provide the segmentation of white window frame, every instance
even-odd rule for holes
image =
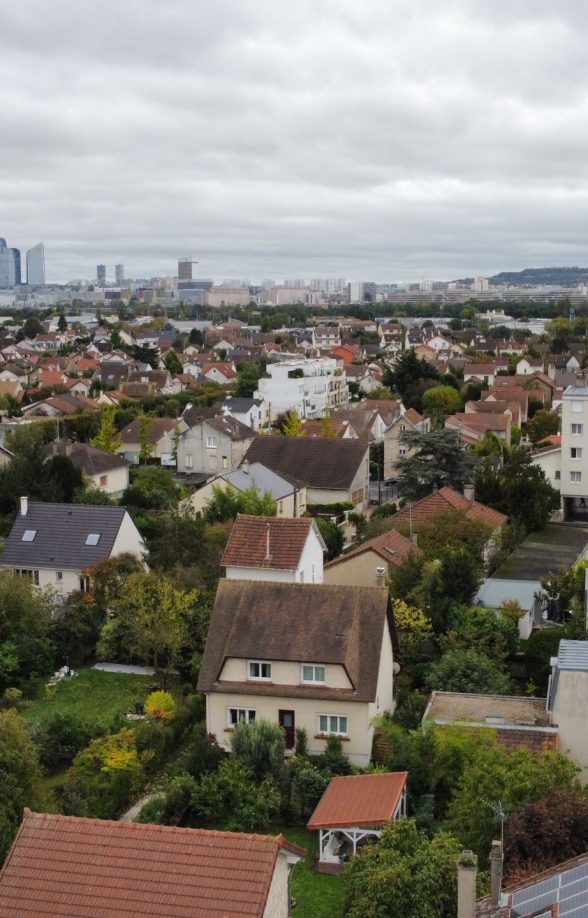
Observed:
[[[251,723],[255,721],[256,713],[256,709],[227,707],[226,711],[227,717],[227,727],[233,730],[237,723],[241,722],[242,720],[246,723]],[[232,713],[234,711],[238,713],[235,722],[233,722]]]
[[[193,454],[189,453],[185,455],[185,456],[184,462],[185,468],[193,468]]]
[[[317,713],[317,734],[326,736],[331,735],[348,736],[348,715],[325,713]],[[321,729],[321,718],[327,718],[327,730]],[[345,720],[345,729],[341,730],[341,720]],[[334,719],[336,722],[336,729],[332,729]]]
[[[31,583],[36,586],[39,586],[39,569],[14,569],[13,572],[15,575],[23,577],[30,580]]]
[[[555,473],[555,480],[560,480],[561,478],[561,474],[560,470],[556,470]]]
[[[326,666],[323,664],[317,664],[303,663],[301,665],[300,676],[302,684],[317,684],[322,685],[326,684]],[[312,674],[310,678],[305,677],[305,669],[312,669]],[[317,678],[316,674],[317,670],[322,670],[322,678]]]
[[[258,660],[247,660],[247,679],[253,681],[262,681],[271,682],[272,678],[272,664],[270,661]],[[258,674],[252,673],[252,669],[258,667]],[[263,667],[267,668],[265,676],[263,673]]]
[[[213,435],[208,435],[207,438],[206,448],[209,449],[216,449],[217,447],[217,437]]]
[[[571,402],[571,413],[583,413],[583,402],[580,400],[574,400],[574,398]]]
[[[583,435],[583,424],[577,423],[571,423],[571,436],[575,437]]]
[[[582,459],[582,447],[570,447],[570,459],[573,461],[578,461]]]
[[[582,483],[581,482],[581,471],[571,471],[570,474],[570,482],[576,484]]]

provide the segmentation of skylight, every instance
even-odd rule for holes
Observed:
[[[94,546],[98,545],[101,535],[98,533],[90,533],[87,537],[85,542],[86,546]]]
[[[26,530],[22,536],[22,542],[33,542],[37,534],[37,530]]]

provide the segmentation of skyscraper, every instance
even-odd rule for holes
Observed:
[[[99,286],[104,286],[106,282],[106,266],[103,264],[98,264],[96,269],[97,275],[97,282]]]
[[[12,288],[21,284],[21,261],[20,250],[13,248],[8,248],[5,239],[0,238],[0,289]]]
[[[192,281],[192,259],[187,258],[183,258],[178,261],[178,281]]]
[[[124,282],[124,266],[121,264],[117,264],[115,267],[115,279],[118,286],[122,285]]]
[[[45,266],[44,243],[39,243],[27,251],[26,256],[27,280],[27,285],[32,286],[43,286],[45,283]]]

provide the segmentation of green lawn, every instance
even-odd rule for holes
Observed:
[[[66,680],[49,689],[45,688],[48,678],[39,681],[36,693],[31,705],[23,711],[23,717],[30,722],[37,722],[57,713],[70,713],[91,719],[100,719],[107,727],[115,716],[134,709],[134,703],[145,699],[149,685],[153,683],[153,677],[139,676],[105,672],[86,668],[78,670],[78,675],[71,679]]]
[[[313,868],[313,855],[318,852],[318,833],[310,833],[306,829],[286,827],[280,830],[286,839],[306,849],[308,857],[294,868],[292,880],[292,894],[297,903],[293,913],[294,918],[338,918],[342,915],[343,893],[343,878],[339,876],[320,874]]]

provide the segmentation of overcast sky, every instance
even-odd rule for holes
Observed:
[[[201,276],[262,278],[341,276],[351,279],[390,281],[455,277],[530,266],[588,264],[588,4],[582,0],[212,0],[21,0],[3,4],[0,26],[0,235],[22,250],[44,240],[49,281],[95,276],[95,263],[106,262],[110,278],[116,261],[125,263],[127,277],[176,274],[178,256],[197,256]]]

